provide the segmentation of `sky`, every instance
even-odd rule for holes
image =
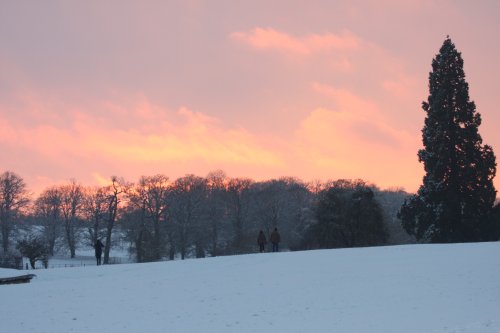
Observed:
[[[87,185],[101,185],[114,175],[136,182],[143,175],[165,174],[173,180],[186,174],[207,175],[210,171],[222,169],[231,177],[246,177],[263,180],[285,176],[297,177],[305,181],[336,179],[362,179],[383,188],[401,188],[414,193],[422,182],[423,168],[417,157],[425,115],[420,103],[428,98],[428,78],[432,61],[448,34],[462,55],[470,95],[483,119],[480,132],[485,143],[500,151],[500,133],[496,127],[500,120],[495,99],[500,89],[500,68],[499,61],[500,3],[496,1],[425,0],[253,1],[153,1],[48,1],[0,1],[0,171],[15,171],[34,192],[73,179]]]

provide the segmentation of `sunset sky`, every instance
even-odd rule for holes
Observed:
[[[420,105],[428,96],[428,76],[433,59],[448,34],[463,55],[470,95],[483,119],[480,134],[500,158],[500,116],[497,99],[500,92],[500,1],[397,0],[281,1],[152,1],[48,1],[1,1],[0,9],[0,171],[13,171],[22,176],[33,192],[74,178],[85,185],[98,185],[114,174],[136,182],[141,175],[165,174],[172,179],[191,173],[202,176],[213,170],[222,169],[231,177],[249,177],[259,181],[289,175],[306,181],[345,178],[360,178],[384,188],[399,186],[414,193],[422,182],[423,168],[417,158],[425,114]]]

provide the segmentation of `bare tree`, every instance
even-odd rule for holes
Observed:
[[[258,183],[253,186],[253,220],[257,222],[252,231],[256,236],[257,228],[265,231],[269,237],[271,232],[275,227],[279,227],[284,246],[298,245],[302,236],[298,234],[304,229],[304,222],[313,214],[310,210],[311,206],[311,195],[305,184],[294,178],[281,178],[279,179]]]
[[[71,180],[68,185],[63,185],[60,187],[61,195],[61,210],[67,244],[70,251],[71,258],[74,258],[76,254],[76,248],[78,240],[78,224],[84,197],[83,187],[74,180]]]
[[[29,195],[27,191],[25,182],[21,177],[14,173],[9,171],[6,171],[0,175],[0,223],[2,235],[2,244],[4,253],[9,251],[9,243],[12,232],[14,228],[14,221],[19,215],[29,204]]]
[[[35,216],[41,223],[43,228],[42,232],[47,243],[47,248],[50,256],[53,256],[56,242],[60,236],[61,230],[61,216],[62,192],[60,188],[56,187],[52,187],[43,191],[35,201],[34,210]]]
[[[125,236],[130,243],[129,251],[135,255],[137,261],[138,263],[152,261],[153,255],[151,249],[152,230],[148,224],[146,208],[145,202],[135,193],[135,187],[127,193],[129,202],[123,209],[123,213],[120,220],[126,233]]]
[[[107,211],[107,191],[106,187],[94,187],[92,188],[87,188],[85,192],[82,209],[85,219],[88,224],[87,227],[89,243],[93,245],[100,239],[100,235],[106,215]]]
[[[229,180],[227,188],[228,194],[228,198],[227,202],[228,206],[228,213],[232,222],[233,230],[234,234],[232,243],[233,251],[237,253],[243,253],[250,250],[249,242],[250,236],[246,230],[248,220],[250,200],[249,191],[253,181],[249,179],[239,178],[234,178]]]
[[[206,203],[207,207],[207,217],[210,227],[209,238],[209,252],[211,256],[217,256],[220,251],[219,247],[223,232],[224,234],[224,227],[226,227],[225,221],[228,220],[226,214],[227,185],[229,180],[224,171],[218,170],[209,173],[206,178],[207,184],[207,199]]]
[[[103,263],[108,265],[109,261],[109,255],[111,247],[112,239],[112,234],[115,224],[117,220],[119,206],[124,197],[126,193],[130,188],[131,185],[127,183],[121,178],[114,176],[111,179],[111,184],[106,189],[106,215],[105,219],[106,223],[106,240],[104,252],[104,259]]]
[[[159,174],[151,177],[143,176],[141,178],[135,192],[138,197],[138,201],[141,205],[147,215],[145,216],[152,221],[153,229],[153,255],[155,260],[160,260],[164,251],[162,244],[161,225],[164,222],[165,214],[167,207],[167,195],[170,189],[169,178],[164,175]]]
[[[192,175],[188,175],[178,179],[173,183],[172,191],[169,196],[169,214],[175,226],[178,248],[181,254],[181,258],[185,259],[188,249],[191,244],[195,245],[197,257],[204,256],[204,247],[202,234],[204,230],[203,217],[205,212],[205,208],[203,204],[206,194],[206,182],[204,178],[199,177]]]

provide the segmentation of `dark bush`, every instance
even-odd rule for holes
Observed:
[[[17,242],[17,248],[23,256],[28,258],[32,269],[35,269],[35,265],[36,261],[42,261],[45,268],[47,268],[49,251],[48,247],[46,243],[42,238],[37,236],[30,235]]]

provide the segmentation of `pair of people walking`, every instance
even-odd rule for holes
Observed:
[[[272,252],[279,252],[279,244],[281,240],[281,237],[276,227],[273,232],[272,232],[270,236],[270,240],[272,244]],[[264,233],[261,229],[260,231],[257,240],[258,246],[259,244],[259,249],[261,253],[265,251],[265,246],[267,243],[267,241]]]

